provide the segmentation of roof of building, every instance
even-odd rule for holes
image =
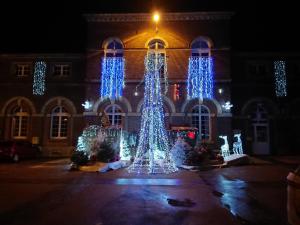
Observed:
[[[171,13],[162,13],[161,18],[165,21],[182,21],[205,20],[227,20],[231,18],[234,14],[233,12],[183,12],[177,13],[179,12],[173,12]],[[123,13],[119,14],[84,14],[84,16],[88,22],[134,22],[147,21],[151,20],[152,16],[152,14],[148,13]]]

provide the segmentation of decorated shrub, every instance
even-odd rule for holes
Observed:
[[[191,146],[187,143],[185,142],[183,138],[179,137],[178,137],[174,145],[171,149],[171,151],[172,157],[176,165],[176,166],[180,166],[184,164],[186,164],[186,158],[188,153],[191,149]]]
[[[108,162],[115,161],[116,159],[116,152],[110,143],[106,141],[102,142],[104,143],[101,143],[97,152],[97,160],[103,162]]]
[[[74,164],[79,165],[83,165],[87,164],[88,160],[88,155],[83,151],[76,151],[72,154],[71,159],[71,160]]]

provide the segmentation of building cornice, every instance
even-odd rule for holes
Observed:
[[[169,79],[168,83],[170,84],[181,83],[185,83],[187,82],[186,79],[182,79],[170,78]],[[135,79],[127,78],[126,81],[127,84],[137,84],[141,82],[144,78],[142,75],[141,79]],[[215,79],[214,83],[218,84],[219,83],[229,83],[233,81],[229,78],[227,79]],[[86,78],[85,81],[87,83],[98,83],[102,81],[99,79],[90,79]]]
[[[128,52],[141,51],[148,51],[148,48],[126,48],[125,46],[124,51],[124,52]],[[94,54],[95,52],[100,53],[104,52],[104,49],[102,49],[90,48],[86,50],[87,54]],[[229,47],[223,47],[219,48],[213,48],[209,49],[213,52],[222,51],[229,51],[232,49]],[[179,51],[177,50],[184,51],[191,51],[191,48],[166,48],[166,51]]]
[[[287,57],[298,57],[300,56],[300,52],[295,52],[281,51],[283,52],[277,51],[256,51],[248,52],[242,51],[238,51],[233,53],[233,56],[239,57],[243,57],[247,58],[252,57]]]
[[[79,59],[84,57],[86,55],[83,53],[9,53],[5,54],[0,54],[0,57],[3,58],[16,58],[29,59],[33,58],[50,59],[60,58],[69,59]]]
[[[188,21],[211,20],[229,20],[235,14],[232,12],[186,12],[182,13],[163,13],[161,16],[161,20],[166,21]],[[84,16],[88,22],[139,22],[148,21],[152,19],[152,14],[148,13],[128,13],[126,14],[84,14]]]

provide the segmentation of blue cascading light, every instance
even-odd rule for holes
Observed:
[[[121,97],[124,85],[125,70],[125,61],[124,57],[104,57],[102,60],[102,68],[101,85],[100,94],[101,98],[108,98],[112,100],[114,100]]]
[[[46,67],[46,63],[43,61],[39,61],[35,63],[34,71],[33,84],[33,95],[44,95],[45,91],[45,81]]]
[[[209,99],[213,98],[213,62],[212,57],[191,56],[190,58],[189,56],[188,76],[187,87],[187,98],[190,99],[198,98],[199,99],[207,98]]]

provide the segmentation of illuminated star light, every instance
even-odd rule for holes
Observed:
[[[93,104],[89,101],[86,100],[84,104],[81,105],[83,106],[85,110],[90,110],[92,108]]]
[[[124,72],[125,66],[125,61],[124,57],[104,57],[102,61],[102,70],[101,83],[100,94],[101,98],[108,98],[112,100],[119,99],[122,95],[124,84],[125,70]]]
[[[33,80],[33,95],[44,95],[45,91],[45,81],[46,67],[46,63],[43,61],[39,61],[35,63],[34,75]]]
[[[212,99],[213,97],[213,62],[212,57],[191,56],[189,59],[188,73],[187,88],[187,98],[189,99],[198,98],[202,100],[205,98]]]
[[[287,87],[286,76],[286,72],[285,61],[275,61],[274,64],[274,68],[275,84],[275,88],[276,96],[279,97],[283,97],[287,96]]]
[[[224,102],[226,103],[221,106],[227,111],[230,111],[233,106],[230,102],[231,101],[226,101],[228,102]]]

